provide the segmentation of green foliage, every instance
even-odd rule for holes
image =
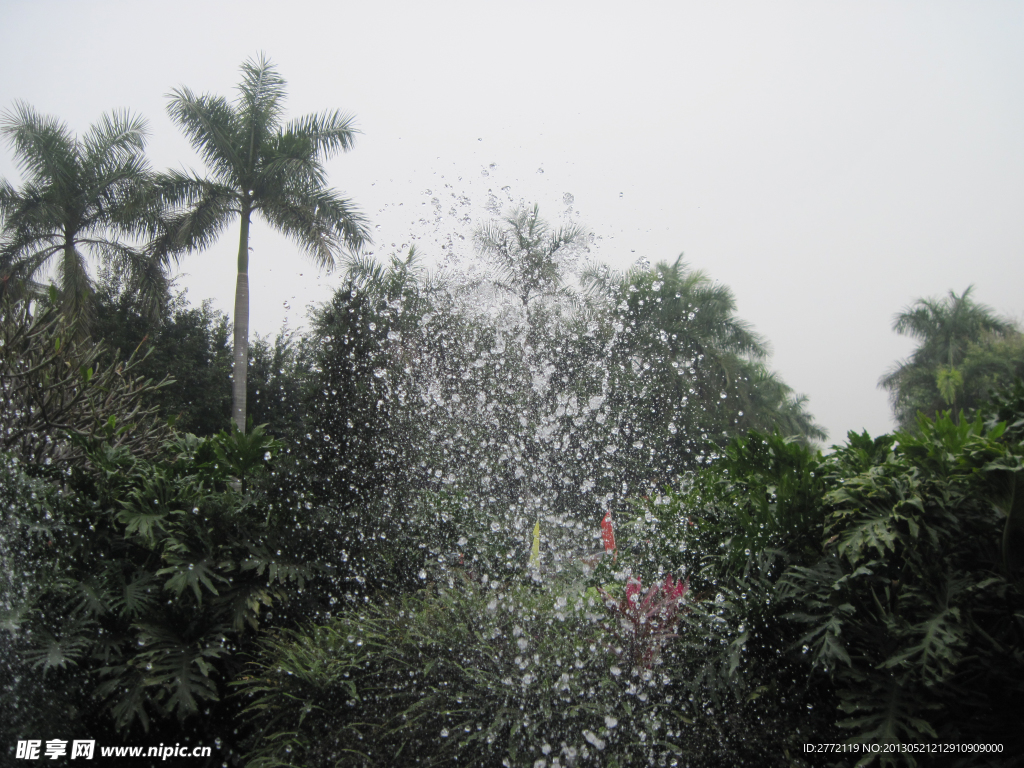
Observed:
[[[681,491],[670,490],[637,503],[638,516],[620,529],[617,561],[604,560],[597,572],[607,578],[618,568],[656,578],[666,571],[686,575],[697,598],[715,595],[723,622],[736,633],[709,655],[700,687],[704,696],[723,690],[748,693],[749,700],[729,704],[732,725],[744,723],[745,740],[781,747],[780,734],[811,728],[821,739],[864,744],[951,742],[1004,743],[1004,758],[959,756],[957,765],[1010,765],[1022,747],[1014,741],[1024,679],[1024,598],[1021,591],[1021,499],[1018,486],[1024,468],[1020,424],[1023,385],[1017,384],[986,408],[987,418],[920,420],[917,436],[902,433],[875,439],[851,433],[848,444],[825,459],[779,437],[735,439],[720,460],[685,480]],[[862,762],[914,764],[913,753],[867,756]],[[806,708],[786,709],[795,701],[805,702]]]
[[[95,439],[107,439],[115,446],[130,448],[142,454],[151,454],[168,434],[167,426],[155,418],[155,410],[148,401],[166,384],[143,378],[144,357],[133,355],[125,359],[107,354],[105,348],[81,339],[78,322],[41,301],[33,311],[27,302],[0,301],[0,450],[20,457],[32,471],[54,471],[83,456],[82,446]]]
[[[141,359],[139,367],[142,374],[157,381],[165,380],[165,385],[148,397],[165,419],[173,419],[176,429],[201,435],[211,435],[225,428],[230,417],[230,384],[231,362],[230,325],[225,315],[213,309],[209,300],[194,308],[188,304],[184,293],[164,294],[154,309],[142,303],[121,274],[114,270],[104,270],[97,282],[90,335],[108,348],[126,355],[135,352]]]
[[[212,175],[165,173],[156,189],[142,156],[144,125],[126,114],[110,115],[78,140],[61,124],[19,103],[1,126],[28,178],[21,190],[0,183],[0,721],[20,734],[124,736],[225,742],[230,760],[247,737],[250,765],[786,765],[915,764],[912,753],[819,758],[801,752],[808,741],[859,744],[1000,743],[1003,755],[958,754],[948,765],[1012,765],[1024,748],[1018,732],[1024,704],[1024,381],[989,394],[1024,371],[1024,346],[1015,326],[964,294],[916,302],[893,326],[921,345],[883,379],[903,432],[878,438],[850,433],[848,443],[825,458],[808,445],[824,437],[798,396],[765,366],[766,344],[736,317],[732,293],[679,260],[614,276],[598,268],[575,282],[570,268],[587,241],[578,226],[554,231],[527,206],[475,233],[493,271],[458,281],[423,273],[413,250],[382,265],[354,255],[342,288],[314,315],[311,335],[248,340],[248,230],[254,212],[291,237],[322,267],[367,241],[366,224],[352,205],[324,185],[323,160],[353,143],[352,119],[330,112],[282,124],[284,82],[264,58],[244,64],[238,101],[174,90],[170,113],[205,160]],[[209,245],[240,214],[238,347],[231,349],[225,315],[169,294],[165,260]],[[615,554],[595,553],[598,519],[608,507],[622,520]],[[541,565],[526,567],[534,521],[540,525]],[[44,291],[38,279],[54,263],[62,285]],[[91,255],[107,266],[96,284],[85,266]],[[235,429],[224,432],[233,380]]]
[[[679,702],[663,659],[651,668],[631,668],[621,660],[622,649],[602,624],[612,617],[594,595],[493,584],[490,588],[463,581],[455,589],[410,595],[399,600],[350,611],[324,626],[280,634],[265,640],[262,657],[239,685],[249,704],[247,711],[259,728],[248,766],[323,766],[413,764],[521,765],[543,759],[578,765],[635,765],[665,757],[691,756],[676,713]]]
[[[274,609],[285,608],[289,596],[302,591],[317,569],[304,558],[291,522],[264,514],[256,487],[280,444],[255,427],[247,434],[223,432],[207,439],[182,434],[165,443],[154,459],[142,459],[108,440],[88,441],[84,461],[73,466],[63,493],[45,496],[33,507],[22,502],[9,506],[6,521],[18,558],[33,564],[26,586],[13,592],[7,620],[19,659],[45,675],[74,671],[78,686],[100,702],[113,727],[122,730],[138,727],[163,733],[174,719],[183,724],[176,727],[199,734],[221,722],[218,716],[201,721],[196,716],[213,708],[224,717],[223,687],[238,671],[237,652]]]
[[[813,561],[820,551],[821,498],[827,483],[820,455],[797,442],[777,435],[765,436],[752,431],[748,436],[734,438],[717,461],[684,479],[681,490],[666,488],[664,493],[644,498],[635,505],[640,514],[627,522],[619,536],[620,547],[628,550],[630,564],[647,577],[660,575],[660,569],[694,573],[709,571],[703,576],[709,583],[727,575],[740,575],[755,569],[767,554],[780,560],[776,573],[791,562]]]
[[[308,417],[302,396],[302,382],[309,377],[308,363],[302,356],[301,343],[294,334],[283,328],[273,340],[256,335],[249,347],[249,364],[247,404],[248,418],[255,423],[267,425],[267,431],[292,443],[300,439]]]
[[[308,416],[300,444],[305,460],[305,480],[316,498],[344,505],[379,498],[404,471],[403,440],[392,432],[391,415],[396,406],[392,396],[394,390],[393,373],[389,364],[390,342],[388,336],[396,317],[385,299],[351,281],[321,309],[314,320],[316,338],[307,351],[310,369],[303,393],[303,406]]]
[[[75,721],[82,705],[88,698],[88,691],[69,674],[69,657],[77,653],[75,637],[47,631],[35,654],[26,655],[18,648],[23,626],[33,618],[27,602],[39,581],[52,581],[58,576],[48,562],[33,557],[41,551],[53,555],[53,507],[58,499],[58,489],[44,480],[27,475],[23,464],[16,456],[0,455],[0,691],[0,731],[6,734],[29,733],[36,728],[54,734],[53,739],[71,736],[70,722]],[[51,670],[49,674],[39,674],[44,667]]]
[[[752,433],[732,441],[717,461],[683,478],[681,486],[636,501],[633,516],[617,530],[618,551],[614,562],[606,557],[596,571],[597,579],[611,579],[618,570],[640,575],[644,581],[685,576],[695,605],[706,606],[708,617],[696,636],[707,640],[687,643],[685,635],[676,649],[694,709],[686,716],[694,720],[691,738],[707,747],[707,764],[793,764],[811,733],[819,740],[840,740],[832,714],[837,703],[826,682],[811,675],[798,641],[805,631],[787,615],[792,610],[780,598],[780,580],[790,567],[815,562],[821,553],[823,495],[832,485],[821,456],[794,440]],[[708,709],[716,715],[705,720]]]
[[[1024,689],[1024,657],[1019,650],[1024,630],[1024,599],[1010,569],[1017,564],[1002,547],[1009,524],[1019,513],[1015,493],[1024,453],[1019,441],[1005,441],[1002,425],[986,429],[981,418],[956,422],[945,413],[937,420],[920,419],[917,437],[901,432],[894,441],[857,438],[826,463],[835,469],[838,485],[826,495],[825,554],[815,565],[791,567],[781,582],[780,596],[794,605],[792,618],[808,627],[800,642],[807,646],[812,667],[830,675],[841,702],[840,726],[848,730],[850,740],[863,743],[982,742],[1002,742],[1008,755],[1021,750],[1011,736]],[[882,757],[882,762],[894,763],[896,756]],[[912,755],[898,758],[913,765]]]
[[[687,268],[681,257],[673,263],[660,263],[651,268],[636,268],[621,277],[595,271],[584,276],[594,295],[604,297],[614,340],[609,366],[608,396],[619,422],[616,426],[635,435],[620,461],[635,483],[641,477],[655,487],[673,481],[681,466],[691,468],[720,451],[732,437],[756,428],[770,433],[776,429],[806,441],[825,437],[804,409],[803,400],[764,366],[767,344],[735,315],[735,301],[729,288],[711,281],[705,273]]]

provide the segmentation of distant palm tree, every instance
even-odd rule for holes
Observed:
[[[143,249],[131,243],[144,234],[153,214],[152,175],[143,154],[146,136],[145,121],[124,111],[105,115],[80,138],[56,118],[40,115],[30,106],[20,101],[0,118],[0,131],[15,152],[16,161],[26,178],[20,190],[0,180],[0,215],[3,221],[0,253],[0,294],[38,295],[42,288],[41,279],[48,269],[55,266],[60,299],[66,311],[77,317],[87,314],[94,284],[87,265],[89,256],[127,276],[132,290],[148,295],[166,288],[165,274],[159,262],[147,256]]]
[[[169,172],[160,179],[163,201],[173,208],[155,245],[158,253],[172,254],[209,247],[234,217],[240,217],[241,231],[238,250],[234,326],[232,418],[240,431],[244,431],[246,418],[246,385],[249,321],[248,257],[250,224],[253,213],[259,213],[268,223],[290,237],[322,268],[333,269],[343,248],[358,250],[369,238],[365,221],[351,202],[325,186],[324,161],[336,153],[350,149],[354,139],[353,119],[336,111],[297,118],[281,126],[286,83],[263,55],[243,64],[237,100],[231,105],[224,97],[194,94],[185,87],[171,92],[168,112],[203,158],[211,174],[205,180],[193,173]]]
[[[975,302],[970,296],[974,286],[970,286],[959,296],[952,291],[942,300],[920,299],[895,317],[893,331],[920,340],[920,345],[908,359],[898,363],[880,379],[879,386],[888,391],[898,425],[903,429],[914,429],[917,411],[933,414],[943,408],[963,408],[968,405],[963,396],[965,386],[962,365],[967,354],[972,347],[992,337],[1005,337],[1016,332],[1013,323],[997,316],[989,307]]]
[[[492,260],[497,271],[496,286],[515,295],[521,301],[524,308],[528,308],[530,301],[541,296],[557,294],[563,287],[564,274],[566,270],[565,258],[573,248],[582,242],[587,233],[579,225],[570,225],[554,230],[539,215],[539,207],[535,204],[531,209],[523,206],[515,208],[502,220],[488,223],[480,227],[475,234],[478,249]]]

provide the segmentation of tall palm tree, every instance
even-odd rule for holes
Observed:
[[[248,265],[250,226],[253,214],[259,214],[268,223],[292,238],[320,268],[332,269],[343,248],[358,250],[369,238],[365,221],[351,202],[325,186],[324,161],[336,153],[350,149],[354,139],[353,118],[336,111],[299,117],[281,126],[286,84],[264,55],[243,64],[237,99],[232,104],[221,96],[197,95],[185,87],[171,91],[168,112],[205,161],[211,175],[207,179],[187,172],[169,172],[161,178],[162,200],[172,208],[156,241],[156,252],[171,254],[207,248],[236,216],[240,219],[241,231],[238,247],[234,323],[232,418],[240,431],[245,429],[249,310]]]
[[[147,294],[165,288],[164,272],[159,263],[133,243],[143,236],[154,211],[152,189],[153,178],[143,154],[147,134],[145,121],[124,111],[105,115],[80,138],[56,118],[38,114],[32,107],[20,101],[0,118],[0,132],[14,151],[18,165],[26,179],[19,190],[6,181],[0,181],[0,216],[3,222],[0,243],[0,293],[38,295],[42,287],[41,277],[55,266],[59,292],[64,309],[77,317],[87,313],[94,284],[86,264],[90,257],[115,268],[130,278],[133,289]]]
[[[951,291],[943,300],[921,299],[894,317],[893,331],[919,340],[920,344],[908,359],[898,363],[880,379],[879,386],[888,391],[897,422],[902,429],[914,429],[917,411],[933,413],[943,408],[961,408],[967,405],[962,396],[965,386],[962,367],[966,355],[972,347],[992,337],[1006,337],[1016,332],[1013,323],[999,317],[988,307],[973,300],[970,295],[974,286],[969,286],[960,296]]]

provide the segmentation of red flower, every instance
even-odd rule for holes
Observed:
[[[670,573],[666,578],[662,589],[666,599],[671,600],[680,600],[684,598],[688,590],[688,581],[674,581]]]
[[[623,648],[623,654],[633,666],[650,667],[663,645],[676,636],[676,630],[683,601],[688,589],[688,581],[675,580],[670,574],[663,583],[657,583],[644,592],[641,580],[633,576],[627,580],[624,598],[620,601],[601,589],[606,606],[615,618],[614,622],[604,625],[605,629],[615,636]]]

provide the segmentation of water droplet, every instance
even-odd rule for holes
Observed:
[[[585,739],[587,741],[599,750],[603,750],[607,743],[592,731],[586,730],[582,732]]]

